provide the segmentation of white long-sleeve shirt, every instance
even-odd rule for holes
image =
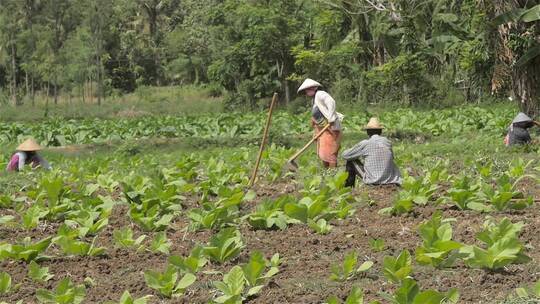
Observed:
[[[344,116],[340,113],[336,111],[336,103],[334,99],[326,91],[318,90],[314,96],[313,109],[317,108],[329,123],[334,123],[332,129],[335,130],[341,130],[341,122]]]

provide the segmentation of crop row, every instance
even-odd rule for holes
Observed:
[[[101,119],[68,120],[57,118],[35,123],[0,123],[0,143],[12,143],[21,141],[23,137],[33,136],[44,144],[50,146],[93,143],[113,140],[157,137],[238,138],[258,138],[262,132],[265,114],[242,113],[216,115],[165,117],[145,117],[113,120]],[[430,136],[447,135],[457,136],[467,131],[479,131],[498,134],[504,132],[514,113],[503,108],[493,108],[465,107],[457,109],[433,110],[425,112],[416,112],[409,109],[397,110],[381,114],[381,119],[389,130],[398,134],[402,132],[416,134],[422,133]],[[306,115],[295,115],[280,111],[274,115],[271,129],[272,133],[287,136],[310,132],[309,119]],[[346,116],[344,126],[346,131],[359,131],[372,114],[366,113],[357,113]]]

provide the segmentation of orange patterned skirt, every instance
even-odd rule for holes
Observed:
[[[341,131],[337,130],[332,130],[328,129],[319,138],[317,142],[317,153],[320,159],[324,162],[337,164],[337,160],[338,154],[340,148],[341,136],[342,136]],[[324,128],[315,124],[314,126],[316,134],[317,134]]]

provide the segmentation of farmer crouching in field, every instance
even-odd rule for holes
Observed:
[[[363,140],[353,147],[343,152],[342,157],[347,161],[346,168],[349,174],[346,184],[349,187],[354,187],[357,174],[361,177],[364,184],[373,185],[379,185],[392,184],[401,185],[402,179],[399,170],[394,162],[392,147],[391,142],[386,138],[381,136],[383,127],[377,118],[371,118],[365,129],[370,139]]]
[[[17,147],[17,151],[11,158],[7,166],[7,171],[19,171],[23,170],[26,164],[31,164],[32,168],[36,168],[40,167],[49,170],[52,168],[47,161],[36,152],[42,150],[42,148],[36,141],[32,139],[28,139],[21,144]]]
[[[319,138],[317,142],[317,153],[325,168],[335,168],[337,165],[337,158],[340,147],[341,135],[341,122],[343,118],[342,114],[336,112],[336,102],[327,92],[320,90],[321,84],[313,80],[308,78],[302,84],[298,89],[298,93],[303,92],[309,97],[313,97],[313,101],[311,123],[314,128],[316,134],[323,130],[326,125],[330,123],[330,126]]]
[[[521,145],[527,144],[531,142],[531,137],[529,133],[528,129],[536,125],[540,126],[540,123],[536,122],[529,117],[525,114],[520,112],[514,119],[508,129],[508,133],[507,134],[504,141],[506,146]]]

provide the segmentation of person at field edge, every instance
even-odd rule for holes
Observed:
[[[328,93],[320,89],[322,85],[316,81],[308,78],[302,83],[297,92],[299,93],[304,92],[305,95],[313,98],[312,114],[311,119],[311,123],[314,128],[315,134],[318,134],[328,123],[330,126],[319,138],[317,142],[317,153],[325,168],[335,168],[337,165],[337,160],[342,133],[341,132],[341,122],[344,116],[340,113],[336,112],[336,102]]]
[[[361,141],[351,148],[344,151],[342,156],[346,161],[346,169],[349,174],[346,184],[347,187],[354,187],[357,175],[361,177],[364,184],[373,185],[383,185],[390,184],[401,185],[402,181],[401,174],[394,161],[392,146],[391,142],[385,137],[381,136],[383,128],[378,119],[373,116],[364,128],[369,136],[369,139]]]
[[[36,168],[40,167],[49,170],[52,168],[47,161],[42,157],[37,152],[43,149],[34,139],[28,139],[25,141],[16,148],[17,152],[13,154],[7,166],[7,171],[23,171],[25,164],[30,164],[32,168]]]
[[[540,126],[540,124],[532,119],[524,113],[520,112],[517,115],[509,126],[507,134],[504,141],[506,146],[521,145],[527,144],[531,142],[531,137],[529,133],[528,129],[536,125]]]

